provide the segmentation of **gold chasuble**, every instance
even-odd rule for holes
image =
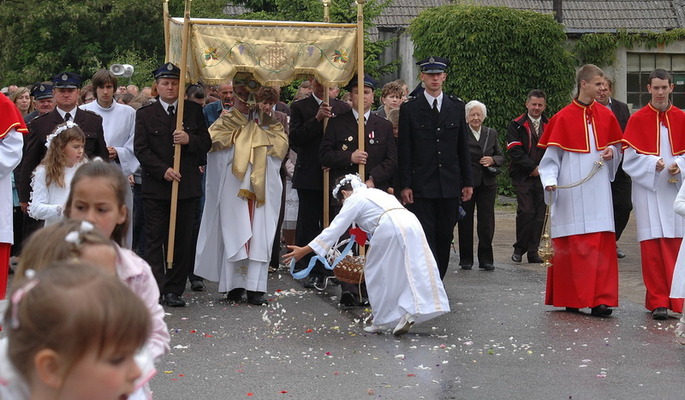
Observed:
[[[249,165],[252,166],[250,181],[252,190],[241,189],[237,196],[247,200],[251,199],[256,201],[257,207],[263,206],[265,201],[267,156],[271,156],[283,160],[288,150],[288,139],[283,127],[276,119],[262,112],[255,113],[256,118],[249,120],[238,109],[232,108],[227,114],[222,116],[208,129],[212,140],[212,148],[209,152],[227,150],[234,147],[234,156],[232,164],[232,173],[239,181],[243,181]]]

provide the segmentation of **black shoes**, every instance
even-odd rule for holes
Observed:
[[[256,305],[260,306],[268,304],[268,302],[264,297],[264,293],[262,292],[251,291],[247,291],[247,301],[249,304]]]
[[[227,293],[226,298],[227,300],[232,302],[239,303],[244,301],[245,289],[241,288],[235,288],[233,289]]]
[[[528,263],[542,263],[544,262],[540,256],[536,254],[532,256],[529,255],[528,258]]]
[[[339,303],[341,306],[350,307],[356,306],[357,304],[356,296],[352,293],[348,291],[343,291],[341,294]]]
[[[201,292],[206,291],[206,287],[203,281],[201,280],[193,280],[195,281],[191,281],[191,285],[190,286],[192,291],[197,292]]]
[[[519,253],[514,252],[511,257],[512,261],[516,262],[518,263],[522,261],[522,254],[517,254]]]
[[[608,316],[612,314],[613,310],[608,307],[608,306],[602,304],[595,307],[592,307],[591,311],[591,315],[595,316],[602,317]]]
[[[471,264],[460,264],[460,268],[463,270],[471,270],[473,265]]]
[[[483,265],[479,265],[479,269],[481,269],[485,271],[493,271],[495,270],[495,266],[492,264],[481,264]]]
[[[186,303],[181,297],[174,293],[168,293],[163,296],[163,304],[164,304],[170,307],[183,307],[187,304]]]
[[[579,308],[570,307],[566,307],[565,310],[568,312],[575,313],[579,313]]]
[[[652,311],[652,318],[655,320],[666,320],[668,317],[668,309],[664,307],[658,307]]]

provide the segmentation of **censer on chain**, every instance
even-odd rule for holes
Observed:
[[[543,226],[543,232],[540,240],[541,245],[538,251],[539,255],[543,261],[543,267],[551,267],[554,254],[554,249],[550,233],[549,220],[554,196],[550,193],[551,198],[546,207],[545,216]],[[605,165],[601,157],[599,161],[595,161],[591,170],[586,177],[577,182],[564,186],[559,186],[553,185],[554,189],[565,189],[580,186],[588,181]]]

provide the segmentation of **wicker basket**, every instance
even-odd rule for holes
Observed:
[[[357,256],[347,255],[337,264],[333,270],[335,277],[342,282],[357,284],[364,282],[364,270],[363,270],[365,259],[363,256]]]

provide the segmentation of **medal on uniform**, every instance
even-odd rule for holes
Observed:
[[[373,131],[372,130],[369,134],[369,142],[370,144],[374,144],[375,142],[374,137],[375,139],[375,132]]]

